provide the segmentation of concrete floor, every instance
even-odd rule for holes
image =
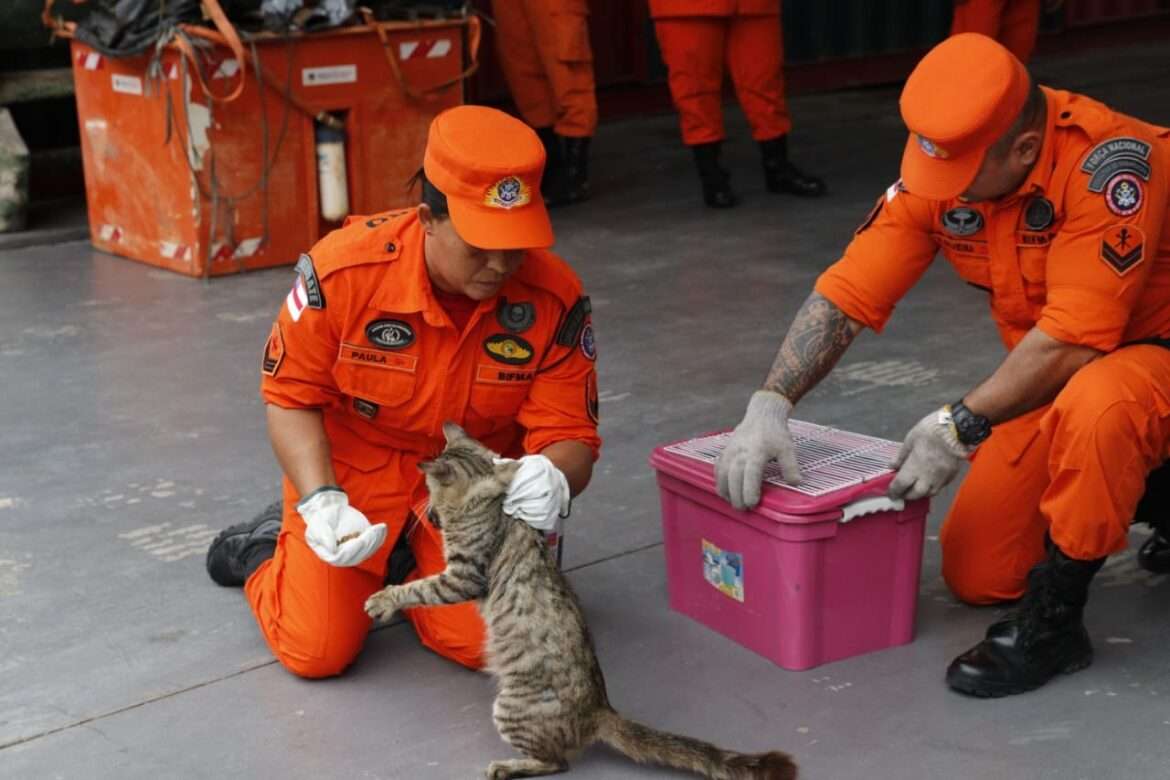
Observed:
[[[239,592],[213,586],[202,568],[205,545],[217,529],[250,516],[275,495],[277,476],[256,391],[258,354],[291,279],[288,268],[203,284],[71,243],[0,252],[0,694],[0,778],[473,778],[492,759],[509,756],[490,723],[491,681],[427,653],[402,624],[375,631],[363,655],[342,679],[311,682],[294,678],[272,661]],[[600,349],[604,454],[590,489],[575,505],[565,562],[586,609],[615,705],[631,717],[745,750],[779,748],[794,752],[808,780],[1096,780],[1170,777],[1170,582],[1141,573],[1130,552],[1112,559],[1095,584],[1087,618],[1099,652],[1092,668],[1025,696],[995,701],[970,700],[948,692],[941,678],[948,660],[974,642],[999,611],[956,605],[940,582],[937,530],[951,492],[933,502],[922,574],[917,638],[912,644],[798,673],[785,671],[668,608],[657,492],[647,456],[657,444],[733,424],[770,363],[781,334],[820,270],[833,260],[897,170],[902,136],[894,89],[813,96],[795,101],[794,157],[829,180],[832,195],[815,203],[765,194],[742,117],[730,110],[728,159],[746,203],[725,214],[705,210],[671,116],[605,125],[596,142],[594,202],[555,214],[560,252],[575,264],[593,298]],[[924,413],[966,391],[1003,357],[982,299],[940,263],[904,303],[885,336],[863,335],[835,373],[799,406],[797,417],[897,439]],[[1156,44],[1036,63],[1042,81],[1083,91],[1151,120],[1170,125],[1169,46]],[[670,777],[594,748],[573,765],[575,779]]]

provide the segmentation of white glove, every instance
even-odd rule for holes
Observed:
[[[791,402],[781,394],[761,389],[752,395],[743,419],[736,428],[716,464],[716,486],[719,494],[736,508],[741,510],[755,506],[759,502],[764,469],[768,460],[777,459],[784,482],[791,484],[799,484],[801,477],[796,455],[796,450],[788,425],[788,416],[792,408]]]
[[[552,531],[558,528],[561,520],[568,516],[571,502],[569,485],[565,476],[545,455],[525,455],[518,460],[519,467],[505,494],[503,508],[505,513],[522,520],[533,528],[542,531]],[[509,460],[496,458],[497,463]]]
[[[363,513],[349,505],[347,494],[338,487],[328,486],[313,491],[297,505],[297,510],[306,522],[306,542],[316,555],[325,562],[334,566],[343,567],[355,566],[366,560],[380,548],[386,539],[387,529],[384,523],[371,525]]]
[[[977,447],[961,443],[952,420],[949,407],[945,406],[923,417],[908,433],[893,465],[899,471],[887,490],[889,498],[913,500],[927,496],[934,496],[954,478],[963,463]]]

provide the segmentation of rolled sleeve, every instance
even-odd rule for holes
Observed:
[[[518,413],[518,421],[525,429],[524,448],[526,452],[536,453],[553,444],[562,441],[579,441],[590,448],[595,460],[599,457],[602,441],[598,433],[598,404],[595,356],[597,347],[590,342],[588,347],[583,342],[553,350],[544,362],[545,368],[539,370]],[[588,320],[584,327],[592,334],[592,323]]]
[[[841,258],[820,275],[814,289],[854,320],[880,333],[892,315],[896,304],[921,277],[937,254],[937,246],[930,234],[930,204],[902,190],[896,183],[879,199],[870,216],[856,233]]]

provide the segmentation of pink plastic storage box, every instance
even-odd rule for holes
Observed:
[[[884,493],[894,474],[889,466],[897,451],[898,443],[797,421],[790,421],[804,480],[795,488],[781,484],[776,463],[768,464],[760,504],[753,510],[737,511],[716,494],[713,465],[730,434],[722,432],[657,448],[650,459],[659,481],[670,606],[792,671],[910,642],[913,638],[925,521],[929,506],[928,498],[907,503],[889,501]]]

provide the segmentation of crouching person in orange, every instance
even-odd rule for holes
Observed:
[[[730,208],[739,202],[731,187],[729,174],[720,164],[720,147],[725,137],[722,113],[722,92],[726,65],[740,103],[760,150],[766,189],[770,192],[809,196],[822,196],[826,188],[822,179],[804,173],[788,160],[788,134],[791,127],[784,87],[780,0],[650,0],[649,6],[662,56],[667,66],[669,89],[679,114],[683,143],[692,149],[706,205],[713,208]]]
[[[533,130],[494,108],[463,106],[444,111],[431,125],[421,174],[422,202],[416,209],[351,219],[301,258],[296,281],[271,331],[263,358],[261,386],[273,448],[283,471],[283,518],[255,521],[225,530],[212,544],[206,562],[211,577],[221,585],[241,585],[271,651],[288,670],[306,678],[340,674],[359,654],[371,623],[362,606],[385,582],[392,549],[409,547],[416,565],[409,578],[433,575],[446,567],[440,535],[426,518],[426,487],[418,464],[442,451],[442,422],[453,419],[486,445],[523,464],[505,500],[505,510],[541,529],[552,529],[569,510],[569,497],[587,486],[599,448],[594,340],[588,299],[570,266],[544,248],[553,245],[553,232],[538,189],[546,153]],[[406,615],[426,647],[469,668],[483,665],[484,625],[474,603],[409,610]]]
[[[905,437],[890,495],[911,500],[939,492],[969,459],[972,465],[941,528],[944,579],[958,598],[975,605],[1021,599],[1018,608],[988,630],[985,639],[951,663],[946,680],[958,692],[983,697],[1021,693],[1090,664],[1093,651],[1083,619],[1091,582],[1107,556],[1123,551],[1149,475],[1170,459],[1170,225],[1167,221],[1170,131],[1115,112],[1082,95],[1036,86],[1019,60],[988,36],[965,34],[949,38],[927,54],[910,76],[901,96],[901,113],[910,133],[901,164],[902,178],[883,194],[839,261],[825,271],[789,331],[763,389],[755,393],[717,467],[719,490],[738,508],[758,502],[763,463],[775,457],[790,482],[799,475],[787,418],[793,405],[828,372],[863,327],[881,331],[899,299],[920,279],[940,251],[965,282],[989,292],[989,307],[1008,354],[992,376],[918,422]],[[1147,550],[1147,558],[1165,558],[1164,548]]]

